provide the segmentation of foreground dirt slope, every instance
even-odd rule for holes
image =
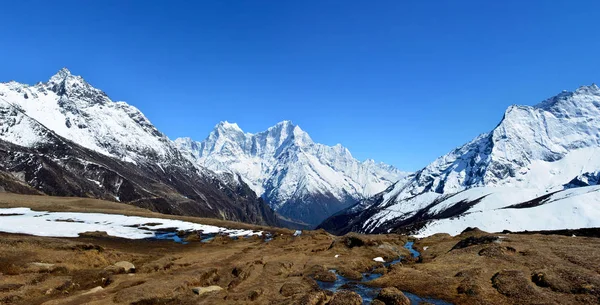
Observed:
[[[331,304],[332,294],[319,289],[314,279],[331,277],[327,269],[334,269],[348,277],[360,276],[360,271],[386,273],[371,284],[381,287],[395,287],[401,290],[458,304],[600,304],[600,238],[589,237],[531,234],[492,234],[473,229],[458,236],[438,235],[416,241],[415,246],[422,254],[419,260],[405,259],[401,263],[385,268],[372,258],[380,256],[389,261],[399,256],[410,257],[408,250],[403,248],[409,237],[398,235],[352,235],[337,237],[322,231],[304,231],[301,236],[292,236],[293,231],[272,229],[276,236],[269,243],[258,237],[234,240],[221,236],[208,243],[193,241],[186,245],[165,241],[116,239],[99,235],[87,235],[77,238],[52,238],[0,233],[0,304],[283,304]],[[78,210],[111,211],[117,213],[116,207],[107,206],[102,202],[75,203]],[[126,273],[112,265],[121,261],[132,262],[136,273]],[[140,209],[125,207],[119,213],[139,213],[144,216],[160,216]],[[199,295],[193,292],[194,288],[218,286],[215,291]],[[11,205],[26,206],[24,201],[9,203],[5,201],[0,207]],[[65,203],[55,202],[54,209],[70,209]],[[35,203],[29,207],[48,209],[47,203]]]

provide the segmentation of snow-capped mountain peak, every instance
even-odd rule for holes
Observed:
[[[71,71],[67,68],[66,67],[62,67],[57,73],[52,76],[51,77],[48,82],[54,84],[62,83],[65,80],[69,77],[72,77]]]
[[[392,188],[346,212],[356,220],[354,224],[342,226],[348,229],[366,232],[379,232],[401,226],[407,226],[413,221],[423,222],[428,217],[434,217],[438,213],[452,217],[488,210],[503,208],[502,204],[531,200],[542,200],[547,193],[562,192],[566,188],[596,184],[600,165],[600,87],[593,85],[580,87],[572,92],[564,91],[534,106],[509,106],[501,121],[491,132],[480,135],[470,142],[440,157],[402,183],[398,183]],[[464,202],[447,199],[463,192],[474,195]],[[325,221],[324,227],[336,226],[338,221],[347,222],[346,216],[341,216],[334,220]],[[511,229],[510,219],[504,213],[500,213],[502,220]],[[547,229],[542,223],[538,229]]]
[[[243,132],[236,123],[220,122],[203,142],[195,142],[186,138],[174,140],[179,148],[190,160],[219,172],[232,172],[238,174],[258,195],[263,197],[271,206],[285,216],[314,224],[334,212],[362,198],[379,192],[407,174],[387,165],[355,160],[348,150],[340,144],[331,146],[315,143],[308,134],[298,126],[287,120],[278,123],[264,131],[255,134]]]
[[[215,130],[225,130],[242,131],[240,127],[239,127],[237,123],[230,123],[227,121],[222,121],[215,126]]]
[[[178,152],[170,140],[155,127],[151,123],[138,109],[124,102],[114,102],[102,91],[93,87],[80,76],[73,75],[68,69],[64,68],[51,77],[49,81],[31,86],[14,82],[0,83],[0,98],[16,107],[26,115],[39,122],[59,135],[73,141],[82,146],[112,157],[116,157],[124,161],[149,160],[159,161],[168,159]],[[18,132],[19,128],[12,128],[0,136],[6,139],[10,138],[7,133]],[[29,141],[31,145],[43,139]]]

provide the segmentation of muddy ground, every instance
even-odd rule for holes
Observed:
[[[295,238],[289,230],[274,230],[275,238],[268,242],[258,237],[234,240],[227,237],[219,237],[208,243],[193,241],[185,245],[170,241],[134,240],[88,235],[77,238],[52,238],[0,233],[0,304],[288,304],[333,304],[332,293],[320,290],[314,279],[325,279],[331,276],[326,270],[334,269],[348,277],[357,277],[362,272],[386,273],[371,284],[380,287],[395,287],[401,290],[458,304],[600,304],[600,238],[543,234],[494,234],[473,230],[454,237],[442,234],[415,241],[415,248],[421,252],[420,259],[412,259],[403,246],[410,237],[398,235],[353,235],[338,237],[322,231],[305,231]],[[388,261],[401,256],[406,258],[401,263],[384,268],[372,259],[379,256]],[[130,273],[113,265],[121,261],[132,262],[136,272]],[[193,288],[215,286],[215,291],[199,294]],[[97,203],[89,209],[99,209],[103,203]],[[27,206],[22,201],[13,205]],[[130,213],[146,213],[137,209]],[[87,209],[79,205],[79,212]]]

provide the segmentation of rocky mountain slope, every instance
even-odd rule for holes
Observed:
[[[138,109],[123,102],[114,102],[103,92],[93,87],[82,78],[62,69],[47,82],[31,86],[14,82],[0,83],[0,187],[7,191],[22,193],[42,193],[50,195],[91,197],[123,202],[166,213],[201,216],[272,225],[277,223],[274,212],[237,176],[225,173],[217,174],[188,161],[168,138],[154,127]]]
[[[361,162],[353,158],[349,151],[339,144],[332,147],[314,142],[306,132],[289,121],[283,121],[263,132],[252,134],[243,132],[236,123],[220,122],[203,142],[198,142],[185,137],[175,140],[181,151],[193,162],[218,172],[228,172],[239,174],[246,183],[274,209],[285,217],[315,225],[328,216],[346,207],[381,191],[408,174],[391,166],[369,160]]]
[[[501,122],[490,132],[485,134],[439,158],[413,175],[405,182],[400,182],[383,192],[331,217],[322,223],[321,227],[337,233],[352,231],[367,232],[405,232],[415,234],[433,234],[439,232],[458,233],[468,226],[478,226],[485,230],[525,230],[558,229],[600,226],[600,195],[597,187],[600,167],[600,89],[595,85],[579,87],[575,92],[563,92],[534,106],[512,106],[507,109]]]

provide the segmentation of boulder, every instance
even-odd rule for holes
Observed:
[[[86,292],[85,292],[81,295],[93,294],[104,290],[104,288],[100,286],[98,286],[96,287],[91,289]]]
[[[125,272],[126,273],[135,273],[136,268],[135,267],[131,262],[125,261],[121,261],[114,264],[115,267],[122,268]]]
[[[195,294],[200,295],[202,295],[208,293],[217,292],[223,290],[223,288],[219,286],[208,286],[206,287],[193,287],[192,290]]]

